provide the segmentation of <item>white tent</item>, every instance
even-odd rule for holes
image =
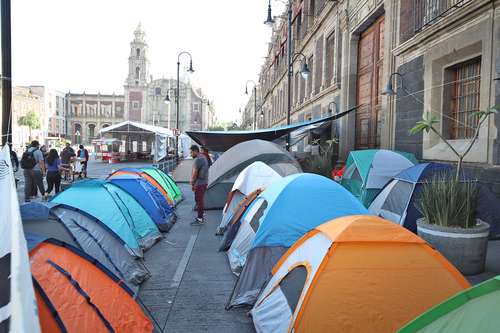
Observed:
[[[278,179],[283,178],[278,173],[266,164],[259,161],[257,161],[246,167],[238,176],[232,188],[225,206],[223,210],[223,214],[222,219],[217,231],[217,234],[222,234],[224,231],[227,225],[239,208],[240,204],[245,198],[247,196],[259,189],[264,189],[274,181]]]

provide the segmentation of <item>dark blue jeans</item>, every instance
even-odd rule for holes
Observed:
[[[30,199],[32,186],[35,185],[38,189],[40,191],[41,195],[44,195],[45,191],[44,187],[43,178],[42,174],[40,170],[24,169],[25,185],[24,189],[25,197],[25,201],[29,201]]]

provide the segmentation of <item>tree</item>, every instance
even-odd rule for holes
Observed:
[[[221,125],[215,125],[213,126],[208,128],[209,131],[223,131],[225,130],[223,126]]]
[[[421,120],[417,122],[415,126],[410,130],[410,134],[416,134],[424,131],[428,132],[431,131],[437,135],[450,149],[457,157],[457,168],[456,172],[455,181],[458,183],[460,179],[460,174],[463,161],[465,157],[470,151],[474,144],[477,140],[479,135],[479,131],[481,127],[488,117],[492,114],[497,112],[496,107],[478,111],[472,114],[478,118],[478,124],[476,128],[473,136],[470,140],[468,145],[464,151],[460,153],[452,146],[450,142],[443,137],[440,132],[435,129],[434,125],[439,122],[436,117],[430,116],[429,114]]]
[[[40,129],[41,127],[40,119],[36,113],[32,111],[30,111],[24,116],[19,117],[18,122],[19,126],[27,126],[29,129],[29,139],[31,142],[32,136],[32,132],[31,134],[32,129]]]

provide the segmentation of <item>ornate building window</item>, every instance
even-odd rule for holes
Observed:
[[[136,67],[135,72],[135,79],[139,79],[140,77],[140,67]]]
[[[140,48],[137,48],[136,51],[136,57],[139,58],[140,56],[141,51]]]
[[[480,91],[481,69],[481,58],[475,58],[475,59],[455,65],[445,70],[445,78],[449,81],[448,90],[445,94],[444,104],[445,110],[449,104],[448,119],[445,119],[444,123],[448,122],[449,132],[447,136],[451,139],[464,139],[471,138],[473,135],[478,123],[478,118],[473,114],[480,109]]]

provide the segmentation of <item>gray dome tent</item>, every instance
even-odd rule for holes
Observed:
[[[32,202],[20,205],[20,210],[24,231],[28,233],[32,233],[47,238],[54,238],[80,249],[103,264],[109,270],[122,279],[136,295],[139,289],[138,285],[151,276],[141,260],[136,259],[127,251],[119,237],[104,226],[101,222],[81,211],[68,206],[60,205],[54,205],[50,203],[38,203]]]
[[[274,143],[262,140],[251,140],[236,145],[231,148],[221,155],[209,169],[209,178],[208,189],[205,195],[205,209],[220,209],[224,207],[229,193],[237,177],[242,170],[254,162],[259,161],[263,162],[273,169],[283,177],[292,174],[301,173],[302,171],[300,166],[292,155]]]

